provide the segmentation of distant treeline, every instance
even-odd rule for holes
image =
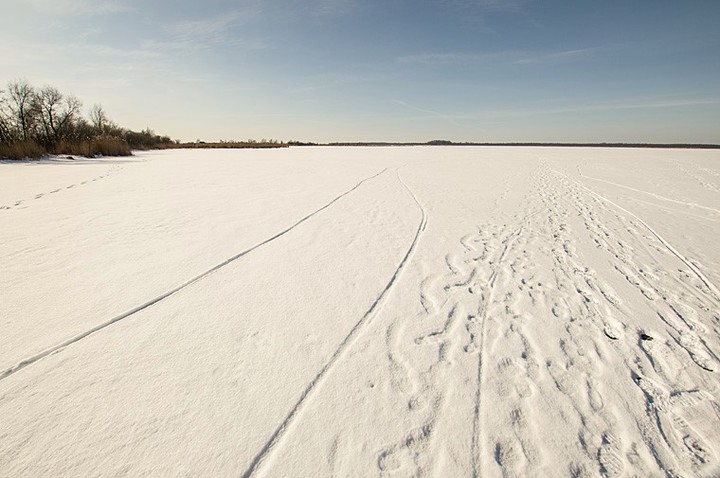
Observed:
[[[36,88],[23,79],[8,82],[6,89],[0,89],[0,158],[20,159],[41,157],[51,154],[74,155],[90,157],[130,155],[132,150],[143,149],[187,148],[282,148],[290,146],[518,146],[549,147],[659,148],[720,149],[720,145],[710,144],[655,144],[633,143],[551,143],[521,142],[509,143],[471,142],[457,143],[446,140],[434,140],[422,143],[380,142],[339,142],[324,144],[295,141],[283,142],[271,139],[236,141],[205,142],[200,141],[185,143],[155,134],[150,128],[137,132],[121,127],[109,119],[102,106],[95,105],[89,110],[88,118],[82,117],[82,102],[74,96],[66,94],[51,86]]]
[[[109,119],[101,105],[95,105],[90,109],[88,118],[83,117],[81,110],[82,102],[74,96],[66,94],[51,86],[36,88],[23,79],[9,82],[5,90],[0,90],[0,157],[14,159],[36,158],[51,154],[63,154],[93,157],[101,155],[106,156],[117,156],[130,155],[132,149],[145,149],[166,148],[176,144],[169,137],[157,135],[149,128],[139,132],[120,127]]]
[[[195,142],[183,143],[178,143],[172,146],[173,148],[190,149],[194,149],[198,148],[203,149],[244,149],[251,148],[255,149],[274,148],[286,148],[291,144],[272,139],[269,140],[265,139],[258,141],[251,139],[244,141],[226,140],[222,140],[218,142],[207,142],[199,140]]]
[[[454,142],[446,140],[433,140],[426,142],[339,142],[327,143],[326,146],[355,146],[364,147],[399,146],[504,146],[527,147],[592,147],[615,148],[666,148],[670,149],[674,148],[681,149],[720,149],[720,144],[713,144],[653,143],[562,143],[518,142],[508,143],[486,142]],[[300,143],[299,145],[317,145],[313,143]],[[296,145],[291,142],[290,145]]]

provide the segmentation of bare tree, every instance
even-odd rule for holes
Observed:
[[[4,90],[0,90],[0,144],[10,144],[13,140],[12,116],[10,106],[9,100]]]
[[[131,153],[131,148],[165,147],[171,143],[170,137],[157,135],[148,128],[139,132],[128,130],[120,127],[109,119],[101,104],[95,105],[89,110],[90,123],[83,117],[81,111],[82,104],[76,97],[62,93],[56,88],[49,86],[37,90],[25,80],[15,80],[9,82],[6,89],[0,89],[0,155],[13,158],[38,157],[44,154],[126,155]]]
[[[91,122],[93,126],[97,133],[103,134],[107,126],[108,126],[109,120],[105,112],[103,107],[99,104],[95,104],[90,110],[89,114]]]
[[[9,106],[11,110],[12,119],[16,127],[19,131],[21,139],[25,142],[30,138],[37,110],[36,105],[34,88],[25,80],[16,80],[8,84]]]
[[[37,103],[43,128],[44,139],[48,146],[55,146],[59,141],[65,138],[74,118],[80,110],[81,106],[81,102],[73,96],[65,96],[60,91],[53,87],[48,86],[42,89],[37,95]]]
[[[41,121],[43,129],[43,142],[47,144],[54,144],[55,131],[57,127],[56,123],[58,119],[57,117],[62,104],[63,96],[58,90],[52,87],[45,87],[37,93],[36,100],[39,108]]]

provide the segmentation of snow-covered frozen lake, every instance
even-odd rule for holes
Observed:
[[[564,148],[457,147],[307,148],[268,150],[188,150],[140,153],[131,158],[0,164],[0,476],[504,476],[720,476],[720,151]]]

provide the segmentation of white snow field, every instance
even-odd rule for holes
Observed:
[[[59,160],[0,164],[0,476],[253,476],[718,477],[720,468],[720,151],[627,149],[471,147],[307,148],[268,150],[189,150],[140,153],[129,159]]]

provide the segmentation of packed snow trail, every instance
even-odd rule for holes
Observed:
[[[578,233],[570,233],[571,208],[577,207],[594,244],[608,250],[618,262],[615,273],[625,265],[639,267],[623,252],[631,249],[626,243],[610,241],[597,217],[600,212],[612,224],[610,211],[588,203],[593,198],[544,165],[537,173],[536,201],[529,201],[527,220],[518,218],[522,228],[513,234],[497,227],[501,220],[478,228],[484,235],[459,239],[467,260],[446,260],[452,276],[444,281],[425,280],[437,291],[451,292],[460,301],[441,299],[432,291],[421,292],[425,311],[434,315],[437,309],[426,304],[440,304],[441,334],[456,333],[445,340],[428,342],[427,338],[439,333],[423,334],[415,342],[437,346],[437,361],[424,370],[411,370],[423,360],[406,349],[390,352],[396,365],[403,354],[407,376],[425,377],[415,389],[431,391],[424,399],[410,395],[408,401],[434,403],[430,417],[423,416],[403,434],[412,446],[381,451],[379,461],[381,473],[414,474],[433,469],[437,475],[484,474],[494,469],[503,476],[553,475],[556,457],[576,448],[580,456],[568,465],[571,474],[581,473],[620,476],[629,468],[640,474],[660,472],[672,477],[679,469],[692,469],[694,473],[707,473],[718,466],[711,447],[719,435],[694,412],[692,425],[686,422],[687,410],[703,410],[718,420],[708,400],[713,396],[699,391],[715,389],[715,379],[704,375],[717,364],[717,337],[707,340],[697,335],[699,323],[673,321],[664,311],[660,317],[671,326],[670,342],[662,341],[655,347],[663,350],[677,341],[685,355],[675,356],[687,365],[682,368],[700,388],[690,388],[665,375],[666,385],[653,391],[644,391],[649,378],[640,378],[638,368],[647,347],[659,340],[656,333],[644,334],[656,319],[631,326],[633,315],[613,287],[577,255]],[[470,468],[458,463],[458,468],[438,472],[437,465],[443,456],[435,430],[449,412],[447,375],[441,379],[436,367],[457,367],[463,352],[450,343],[470,341],[464,350],[480,354]],[[640,436],[618,429],[619,419],[611,409],[629,401],[627,383],[635,382],[653,404],[662,394],[689,398],[669,415],[648,404],[649,422],[641,415],[631,419],[643,424]],[[670,314],[700,316],[718,308],[710,289],[694,291],[701,307],[682,312],[667,290],[661,291]],[[467,316],[466,330],[454,326],[461,311],[473,310],[479,299],[480,311]],[[685,460],[673,436],[685,441],[691,455]],[[545,219],[532,204],[544,205],[549,213]],[[484,318],[480,332],[475,325],[478,317]],[[552,344],[559,340],[560,349],[553,352]],[[483,368],[487,356],[494,366]],[[547,355],[544,363],[538,360],[538,353]],[[649,452],[643,452],[637,443],[644,443]],[[621,390],[621,397],[607,397]],[[642,376],[654,374],[645,368]],[[626,376],[616,371],[631,370]],[[620,227],[612,226],[619,237]],[[543,238],[553,238],[547,246]],[[409,463],[401,463],[404,453]],[[452,381],[457,388],[460,377]]]
[[[531,216],[530,215],[527,219],[523,220],[521,227],[505,239],[503,248],[487,283],[487,294],[484,298],[485,300],[481,302],[477,317],[479,317],[480,338],[475,345],[471,334],[471,343],[467,348],[466,352],[473,348],[478,355],[476,394],[474,412],[474,421],[472,445],[473,457],[473,477],[478,477],[482,475],[481,457],[485,455],[481,449],[482,445],[481,435],[483,431],[482,418],[482,396],[484,357],[485,350],[486,324],[488,313],[488,305],[494,301],[495,285],[498,275],[498,268],[505,261],[508,250],[516,239],[522,235],[523,230]]]

